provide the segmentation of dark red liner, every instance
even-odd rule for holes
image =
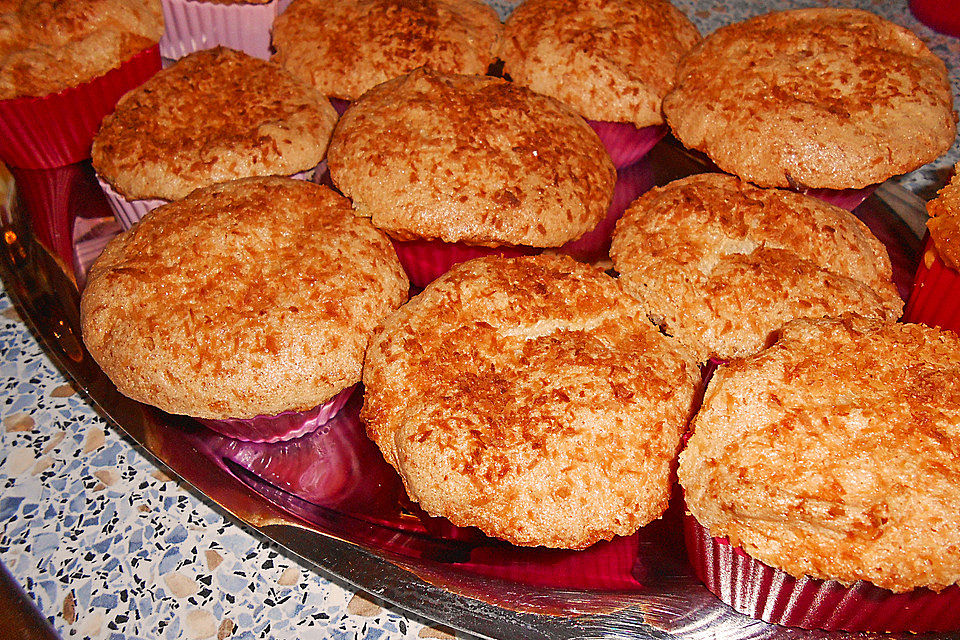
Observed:
[[[953,585],[938,593],[923,587],[903,593],[895,593],[861,580],[848,587],[836,581],[828,581],[805,577],[798,579],[753,558],[724,538],[715,538],[689,514],[684,515],[684,535],[689,560],[697,576],[711,592],[740,613],[777,625],[831,631],[872,632],[943,632],[960,629],[960,587]]]
[[[916,18],[927,26],[939,32],[960,38],[960,3],[956,0],[909,0],[909,8]]]
[[[937,251],[932,238],[927,234],[922,255],[916,273],[909,300],[906,306],[903,318],[904,322],[914,322],[938,327],[960,333],[960,273],[943,262]]]
[[[474,246],[461,243],[448,243],[438,240],[423,240],[401,241],[391,239],[401,263],[413,286],[423,288],[456,264],[480,257],[495,255],[509,258],[541,253],[543,249],[534,247],[510,245],[495,247]]]
[[[33,169],[57,168],[89,158],[93,138],[105,116],[112,112],[119,98],[129,90],[140,85],[161,68],[159,46],[155,45],[131,57],[118,67],[84,84],[42,97],[26,97],[0,101],[0,160],[14,167]]]

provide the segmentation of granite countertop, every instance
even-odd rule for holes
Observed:
[[[455,632],[428,622],[329,579],[284,554],[276,544],[253,534],[166,475],[94,410],[48,360],[4,293],[0,295],[0,383],[4,391],[0,416],[0,559],[63,638],[80,638],[450,638]],[[938,35],[918,23],[907,11],[905,0],[868,0],[841,2],[770,0],[740,3],[711,0],[674,0],[707,33],[721,25],[773,9],[830,4],[861,7],[879,13],[918,32],[949,66],[955,97],[960,89],[960,39]],[[960,156],[956,142],[946,157],[898,180],[921,197],[930,198]],[[513,3],[492,2],[504,16]]]

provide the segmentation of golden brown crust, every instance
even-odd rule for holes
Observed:
[[[752,354],[762,349],[781,326],[794,318],[834,316],[848,311],[893,321],[899,317],[904,304],[892,282],[891,263],[884,247],[858,218],[836,206],[789,191],[759,188],[726,174],[700,174],[676,181],[643,195],[626,210],[615,230],[610,254],[626,288],[640,299],[647,313],[670,334],[682,340],[704,360],[709,357],[727,358]]]
[[[960,339],[956,334],[920,325],[886,324],[851,317],[788,323],[778,344],[760,354],[720,367],[710,384],[692,436],[680,459],[679,476],[690,512],[715,536],[727,536],[751,555],[796,577],[805,575],[849,583],[862,579],[897,592],[923,586],[938,589],[960,581]]]
[[[408,284],[389,240],[366,221],[351,214],[349,202],[325,187],[304,181],[281,178],[251,178],[200,189],[184,199],[152,211],[135,227],[112,241],[94,264],[80,302],[83,338],[92,355],[123,394],[169,412],[214,419],[251,417],[312,408],[360,380],[363,355],[371,332],[406,299]]]
[[[328,100],[314,90],[299,83],[277,65],[233,50],[220,47],[191,53],[124,96],[103,123],[93,143],[92,156],[95,170],[127,199],[181,199],[196,188],[243,177],[267,175],[291,175],[314,167],[323,159],[337,116]]]
[[[363,413],[368,433],[403,478],[408,494],[427,511],[520,545],[583,548],[598,540],[631,533],[662,514],[670,496],[670,476],[699,375],[695,361],[648,323],[617,282],[598,269],[564,257],[543,255],[519,259],[484,258],[457,265],[388,319],[369,348],[363,374],[366,393]]]
[[[706,152],[722,169],[762,186],[799,186],[836,189],[864,187],[914,169],[937,158],[949,148],[956,135],[956,121],[945,65],[911,32],[870,13],[858,10],[818,8],[773,13],[724,27],[711,34],[682,61],[675,90],[664,99],[664,113],[676,136],[687,146]]]
[[[425,65],[445,73],[484,74],[495,58],[493,48],[502,28],[499,18],[490,6],[478,0],[299,0],[277,18],[273,31],[274,58],[303,82],[314,86],[325,95],[352,101],[374,86]]]
[[[931,216],[927,223],[937,253],[946,264],[956,270],[960,270],[960,178],[957,172],[958,165],[955,169],[955,174],[949,183],[938,192],[938,196],[927,203],[927,212]]]
[[[357,214],[372,217],[373,224],[400,240],[430,238],[481,245],[521,244],[539,247],[558,246],[593,228],[606,215],[616,177],[614,166],[595,133],[581,118],[559,102],[497,78],[481,76],[450,76],[422,69],[374,88],[349,108],[335,130],[328,156],[331,177],[339,189],[352,200]]]
[[[0,8],[0,99],[51,94],[89,81],[108,72],[136,54],[158,43],[163,33],[163,18],[159,0],[7,0]]]
[[[700,38],[698,31],[683,13],[664,0],[527,0],[512,12],[506,22],[497,55],[505,62],[504,71],[517,83],[562,101],[587,118],[595,120],[632,123],[639,127],[664,123],[661,108],[662,99],[673,87],[679,60]]]

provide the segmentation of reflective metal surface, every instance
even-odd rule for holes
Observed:
[[[781,628],[753,620],[732,611],[700,585],[685,562],[677,500],[665,516],[634,535],[599,544],[580,552],[518,548],[429,516],[407,500],[398,478],[364,434],[357,416],[362,397],[357,393],[339,417],[316,433],[292,442],[269,445],[237,442],[208,431],[190,419],[168,415],[120,396],[86,351],[80,337],[78,301],[87,254],[78,231],[109,215],[87,163],[46,172],[15,171],[20,205],[3,210],[0,270],[7,290],[52,359],[98,411],[117,425],[135,444],[249,528],[273,540],[320,569],[389,602],[456,629],[491,638],[843,638],[854,635]],[[916,264],[920,241],[912,230],[922,229],[923,212],[909,195],[884,185],[857,212],[890,248],[899,285],[907,287]],[[704,169],[702,163],[667,139],[648,156],[645,169],[657,184]]]

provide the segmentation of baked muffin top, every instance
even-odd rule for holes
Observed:
[[[611,250],[613,262],[626,289],[639,298],[646,312],[669,334],[677,337],[704,359],[743,356],[759,351],[782,325],[795,318],[834,316],[849,311],[893,321],[899,317],[903,304],[892,281],[891,264],[885,248],[859,219],[841,208],[790,191],[758,188],[730,175],[701,174],[678,180],[644,194],[627,209],[615,228]]]
[[[458,526],[477,526],[487,534],[518,544],[581,549],[599,540],[630,533],[664,513],[670,494],[670,476],[699,376],[696,363],[675,341],[659,333],[615,280],[597,268],[557,255],[513,258],[486,257],[459,264],[390,317],[369,347],[364,369],[365,400],[362,414],[369,434],[402,477],[409,495],[431,514],[444,516]]]
[[[325,187],[301,180],[269,177],[244,179],[197,190],[184,199],[151,211],[137,226],[113,239],[93,266],[80,302],[83,338],[91,354],[123,394],[173,413],[213,419],[247,418],[315,407],[360,380],[362,360],[371,332],[407,297],[408,283],[389,240],[366,220],[353,216],[348,200]]]
[[[936,247],[937,253],[945,263],[956,270],[960,270],[960,178],[956,172],[960,165],[958,165],[950,182],[938,192],[938,196],[927,203],[927,210],[930,216],[927,225]]]
[[[687,508],[715,537],[725,536],[752,556],[795,577],[808,576],[850,583],[862,579],[899,593],[920,586],[938,589],[960,581],[960,339],[956,334],[920,325],[876,322],[853,316],[789,323],[779,341],[763,353],[718,368],[694,423],[695,432],[680,457],[679,478],[685,490]]]
[[[956,135],[956,120],[945,66],[914,33],[863,10],[816,8],[772,13],[724,27],[707,36],[681,63],[675,89],[664,99],[663,110],[674,133],[686,146],[706,153],[720,168],[762,186],[826,188],[860,188],[917,168],[948,151]]]
[[[0,99],[46,95],[80,85],[106,73],[134,55],[158,43],[164,28],[160,0],[0,0]]]
[[[104,120],[91,148],[93,164],[99,175],[127,199],[157,198],[176,201],[199,187],[243,177],[267,175],[291,175],[314,167],[323,159],[337,115],[329,101],[313,89],[301,84],[276,64],[233,50],[220,47],[192,53],[122,97],[113,113]]]
[[[607,212],[616,178],[615,168],[597,136],[584,120],[559,102],[503,80],[487,76],[444,75],[421,69],[373,88],[346,111],[334,133],[328,155],[331,179],[352,201],[357,214],[373,218],[373,224],[398,240],[423,238],[480,245],[558,246],[595,227]]]
[[[499,17],[489,5],[479,0],[298,0],[276,19],[273,30],[274,58],[300,80],[315,87],[325,95],[348,100],[355,99],[374,86],[425,65],[445,73],[484,74],[495,58],[493,48],[502,28]]]
[[[594,120],[632,123],[639,127],[664,123],[661,108],[662,99],[673,86],[679,60],[700,38],[698,31],[683,13],[664,0],[525,0],[507,19],[497,55],[505,61],[504,71],[517,83],[560,100],[585,117]]]

